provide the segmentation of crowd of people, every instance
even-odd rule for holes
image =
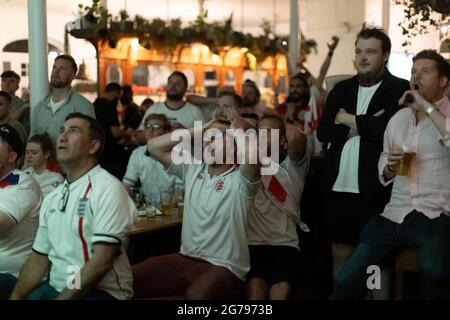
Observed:
[[[303,268],[301,232],[311,231],[302,220],[300,205],[311,162],[311,136],[323,149],[323,168],[320,185],[322,203],[317,208],[324,216],[323,234],[331,246],[334,289],[330,299],[362,299],[367,294],[367,268],[374,265],[384,266],[387,255],[404,246],[417,248],[421,298],[446,300],[449,296],[450,269],[450,102],[446,94],[450,78],[450,64],[434,50],[423,50],[414,56],[410,82],[393,76],[387,68],[391,47],[390,39],[380,28],[363,28],[355,39],[355,59],[356,75],[335,85],[327,95],[323,82],[339,39],[334,37],[317,80],[308,72],[290,74],[287,100],[270,109],[262,102],[259,89],[253,80],[244,80],[241,97],[233,88],[222,87],[216,99],[187,94],[188,80],[182,72],[175,71],[167,78],[166,99],[160,104],[146,98],[140,107],[134,103],[131,87],[110,82],[93,104],[72,88],[78,67],[71,55],[56,56],[51,74],[49,94],[33,108],[16,96],[20,78],[13,70],[1,73],[0,110],[0,299],[77,299],[100,300],[182,296],[186,299],[290,299],[300,281]],[[183,185],[184,208],[180,252],[151,257],[132,266],[127,255],[128,231],[138,212],[129,193],[138,184],[147,200],[162,192],[173,192],[175,186]],[[213,161],[187,147],[200,134],[201,150],[214,150]],[[245,135],[244,152],[236,143],[243,131]],[[184,162],[174,161],[174,153],[187,153]],[[182,142],[172,137],[175,131],[184,137]],[[270,174],[263,173],[269,167],[278,169]],[[264,142],[266,155],[260,152]]]

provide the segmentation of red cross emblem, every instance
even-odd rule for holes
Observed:
[[[216,183],[215,188],[216,192],[220,192],[222,191],[224,186],[224,181],[222,180],[220,180]]]

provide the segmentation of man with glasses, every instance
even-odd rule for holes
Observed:
[[[324,214],[333,257],[333,275],[335,276],[352,252],[359,239],[360,232],[369,219],[382,211],[390,196],[390,188],[382,186],[378,179],[377,164],[383,145],[383,134],[389,120],[400,108],[398,100],[409,85],[407,81],[394,76],[386,69],[391,47],[390,38],[380,29],[364,29],[359,32],[355,45],[355,63],[357,70],[357,75],[334,86],[327,98],[326,107],[318,127],[317,138],[324,143],[325,155],[321,185],[321,189],[324,193]]]
[[[46,197],[41,207],[39,228],[33,246],[33,252],[22,269],[18,281],[10,298],[38,300],[58,299],[62,300],[81,299],[95,300],[128,299],[132,297],[132,275],[126,252],[128,241],[127,232],[133,220],[134,204],[119,181],[97,164],[104,144],[104,130],[95,119],[80,113],[73,113],[66,118],[57,142],[57,156],[66,173],[66,181]],[[50,270],[48,280],[42,283]]]
[[[210,153],[216,155],[215,160],[199,159],[201,164],[197,164],[192,160],[177,164],[172,159],[172,150],[179,140],[172,141],[171,134],[166,134],[151,140],[147,144],[149,152],[167,168],[168,172],[176,175],[185,182],[185,201],[180,253],[154,257],[133,266],[136,297],[147,297],[167,295],[183,295],[187,299],[228,299],[238,297],[249,268],[249,255],[246,236],[247,215],[259,186],[260,166],[256,164],[243,163],[238,167],[234,164],[225,162],[226,151],[230,146],[230,137],[225,131],[230,128],[230,122],[214,119],[207,127],[204,137],[203,148],[210,148],[214,142],[215,149]],[[246,130],[251,125],[240,117],[235,117],[232,126]],[[200,128],[191,128],[185,137],[196,137]],[[223,157],[219,158],[220,150]]]
[[[42,199],[42,195],[38,183],[29,175],[17,169],[17,162],[23,152],[23,144],[17,132],[10,126],[6,124],[0,126],[0,300],[8,298],[17,280],[18,274],[24,263],[31,253],[32,246],[39,222],[39,210]]]
[[[146,145],[139,147],[133,151],[129,160],[127,170],[123,179],[123,184],[129,193],[132,186],[134,186],[140,181],[143,193],[147,200],[158,200],[154,198],[162,192],[173,192],[178,179],[173,175],[166,172],[162,164],[153,158],[153,157],[148,151]],[[150,114],[145,120],[145,134],[147,142],[153,139],[171,131],[171,126],[164,114]]]

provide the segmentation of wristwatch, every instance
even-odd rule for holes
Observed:
[[[431,114],[435,109],[434,106],[428,106],[430,107],[426,108],[425,112],[429,117]]]

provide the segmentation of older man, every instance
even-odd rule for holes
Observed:
[[[119,181],[98,165],[98,159],[104,144],[104,132],[100,124],[91,117],[78,113],[68,115],[61,130],[57,145],[57,155],[66,172],[66,181],[46,197],[41,208],[39,228],[33,246],[33,253],[25,264],[10,299],[101,299],[129,299],[133,295],[131,270],[126,253],[126,249],[128,241],[127,232],[133,218],[134,204]],[[51,270],[48,281],[42,282],[51,266]]]

